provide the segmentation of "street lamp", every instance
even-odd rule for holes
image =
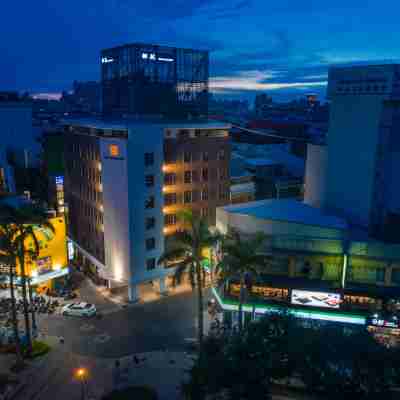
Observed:
[[[88,372],[86,368],[82,367],[76,370],[74,376],[75,374],[75,378],[81,382],[81,400],[85,400],[86,396],[85,397],[86,392],[85,387],[87,374]]]

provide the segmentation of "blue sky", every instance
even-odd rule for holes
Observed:
[[[99,53],[102,48],[137,41],[149,42],[186,47],[210,49],[211,89],[220,96],[252,98],[256,92],[266,91],[278,99],[300,96],[306,91],[325,92],[328,66],[333,64],[395,61],[399,59],[400,28],[398,20],[400,2],[393,0],[372,1],[368,0],[281,0],[277,1],[259,0],[47,0],[16,0],[3,4],[0,28],[0,90],[24,90],[51,93],[70,89],[73,80],[99,80]]]

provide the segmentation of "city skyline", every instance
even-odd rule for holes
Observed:
[[[217,1],[209,0],[198,0],[182,2],[175,0],[167,6],[160,2],[139,5],[124,1],[90,1],[84,5],[75,1],[63,4],[27,3],[23,14],[16,3],[8,3],[5,7],[6,18],[0,29],[2,55],[2,76],[0,86],[1,90],[17,90],[40,94],[47,93],[54,97],[63,90],[68,90],[73,80],[100,80],[100,49],[131,42],[148,42],[210,50],[210,90],[218,96],[252,98],[256,92],[267,91],[279,99],[300,96],[308,90],[325,95],[328,66],[352,63],[383,63],[397,60],[396,46],[399,35],[395,11],[400,6],[390,0],[383,5],[370,1],[353,1],[351,5],[341,0],[331,4],[313,1],[299,5],[287,0],[277,5],[270,5],[258,0]]]

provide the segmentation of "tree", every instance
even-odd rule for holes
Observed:
[[[323,325],[320,321],[314,321],[295,318],[288,312],[266,314],[259,320],[248,325],[240,332],[222,332],[205,340],[203,348],[203,357],[196,360],[189,374],[189,381],[183,384],[183,391],[188,400],[219,399],[255,399],[270,395],[271,389],[275,390],[274,383],[279,382],[281,388],[283,379],[294,376],[302,381],[306,387],[307,392],[318,395],[325,399],[367,399],[390,398],[391,390],[399,381],[400,352],[395,349],[387,349],[375,340],[364,327],[348,327],[345,331],[342,325],[334,324]]]
[[[183,273],[188,272],[191,285],[193,290],[197,289],[198,313],[198,340],[200,351],[203,343],[204,328],[203,311],[204,306],[203,301],[203,290],[206,284],[206,272],[201,263],[207,258],[203,255],[204,248],[210,247],[216,244],[219,238],[217,235],[211,233],[205,219],[201,217],[194,216],[191,211],[183,211],[178,216],[185,225],[185,229],[174,234],[171,241],[163,255],[158,260],[158,264],[166,264],[171,267],[176,267],[175,276],[175,281],[180,282]]]
[[[239,307],[239,331],[243,326],[243,304],[247,298],[248,288],[248,281],[251,275],[258,275],[266,270],[271,258],[261,253],[266,236],[264,233],[260,232],[247,239],[242,239],[239,231],[233,230],[222,240],[222,260],[216,265],[216,270],[224,282],[228,281],[232,279],[238,278],[240,282]]]
[[[206,338],[204,342],[202,358],[197,359],[189,372],[189,380],[182,385],[182,390],[187,400],[219,399],[224,400],[271,399],[271,384],[272,378],[281,378],[283,373],[276,372],[283,369],[287,358],[283,356],[290,326],[294,323],[294,319],[285,313],[269,315],[257,322],[247,325],[241,332],[237,331],[230,332],[222,330]]]
[[[8,223],[4,223],[0,218],[0,263],[8,267],[8,272],[10,289],[11,305],[11,317],[17,360],[17,365],[23,365],[23,359],[20,342],[19,333],[14,286],[14,280],[16,268],[17,250],[14,240],[16,233],[15,227]]]
[[[33,260],[37,258],[40,250],[40,246],[36,234],[35,229],[42,228],[48,229],[54,232],[54,227],[49,221],[46,212],[39,206],[30,202],[24,201],[16,201],[5,202],[0,204],[0,226],[4,225],[12,227],[14,234],[12,241],[14,246],[16,259],[19,263],[23,302],[23,309],[26,333],[27,341],[27,353],[30,354],[32,350],[31,328],[30,325],[27,284],[26,265],[25,265],[27,258]],[[32,240],[34,246],[28,250],[26,247],[26,240]]]

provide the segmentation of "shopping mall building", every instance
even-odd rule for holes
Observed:
[[[266,236],[264,252],[271,256],[271,263],[265,267],[265,273],[254,278],[244,306],[244,319],[250,320],[269,312],[289,309],[296,316],[310,319],[376,327],[387,327],[400,334],[400,324],[397,320],[397,310],[400,306],[400,244],[388,244],[372,240],[355,239],[357,233],[341,218],[325,215],[320,209],[295,200],[265,200],[222,207],[217,209],[217,229],[224,234],[233,229],[240,231],[243,237],[248,237],[257,232],[264,232]],[[231,279],[229,283],[213,289],[214,295],[224,311],[226,321],[230,323],[238,319],[239,282]]]

